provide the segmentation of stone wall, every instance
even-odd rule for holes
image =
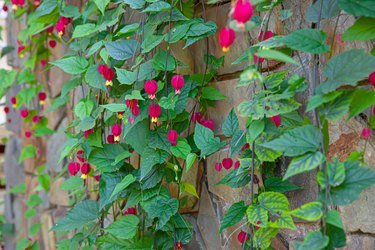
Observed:
[[[187,206],[183,209],[187,218],[194,226],[194,240],[185,248],[194,250],[199,249],[215,250],[220,249],[242,249],[236,238],[239,230],[245,230],[245,226],[241,227],[234,226],[218,234],[221,219],[232,203],[241,200],[249,201],[249,188],[234,189],[221,185],[214,185],[230,171],[224,169],[218,173],[214,168],[214,164],[220,161],[228,155],[228,149],[224,148],[211,156],[192,171],[189,182],[196,184],[201,199],[190,198]],[[59,188],[65,177],[55,178],[65,163],[57,163],[58,156],[56,153],[65,140],[64,134],[56,134],[38,144],[47,157],[36,162],[26,162],[21,166],[16,164],[22,144],[28,142],[21,136],[23,129],[15,114],[11,113],[12,125],[7,127],[15,133],[9,140],[6,149],[5,173],[8,181],[8,188],[25,181],[31,188],[35,182],[30,170],[34,169],[38,163],[46,162],[46,171],[55,181],[48,194],[43,194],[46,202],[39,207],[40,214],[37,219],[44,223],[39,237],[42,243],[42,249],[54,249],[58,236],[47,231],[57,220],[63,216],[71,204],[68,198],[68,193]],[[220,126],[231,109],[247,98],[247,93],[236,87],[239,75],[246,65],[242,64],[236,65],[231,64],[248,46],[254,43],[257,36],[254,31],[250,36],[244,33],[238,36],[234,45],[229,53],[225,55],[225,65],[219,71],[215,81],[211,84],[227,95],[228,99],[216,103],[215,107],[209,109],[206,117],[215,120],[215,133],[223,138]],[[375,192],[374,186],[362,194],[360,199],[349,206],[340,209],[347,235],[348,243],[343,249],[355,249],[362,250],[375,249],[375,197],[370,195]],[[338,121],[330,125],[331,136],[329,154],[344,158],[352,150],[364,148],[360,135],[365,122],[359,118],[348,121]],[[176,44],[171,47],[174,56],[189,66],[190,72],[202,73],[205,68],[203,57],[207,52],[218,57],[223,56],[216,35],[207,40],[203,40],[184,50],[180,49],[183,44]],[[283,8],[293,10],[294,16],[284,22],[274,19],[270,23],[270,30],[279,35],[298,29],[312,27],[304,19],[306,9],[312,1],[304,0],[284,0]],[[25,209],[25,198],[20,195],[8,195],[5,203],[7,219],[15,224],[16,236],[7,236],[6,249],[14,249],[14,243],[26,232],[26,228],[31,222],[23,219],[22,214]],[[291,200],[291,206],[295,207],[303,203],[316,199],[317,189],[314,172],[292,178],[292,182],[303,188],[287,194]],[[315,223],[304,223],[296,221],[297,231],[282,230],[272,244],[275,249],[293,249],[290,241],[302,238],[310,231],[320,226]],[[198,4],[195,15],[217,22],[219,28],[225,26],[231,3],[224,3],[213,6],[206,6],[205,11]],[[329,43],[333,43],[333,52],[337,53],[350,48],[363,48],[370,50],[371,44],[353,42],[342,45],[337,44],[333,35],[335,23],[326,20],[321,26],[327,31]],[[51,128],[59,130],[68,124],[72,116],[70,102],[68,107],[48,114]],[[67,76],[54,67],[47,77],[48,88],[52,96],[58,96]],[[342,15],[339,20],[337,29],[339,34],[355,21],[352,17]],[[367,146],[366,159],[374,167],[375,143],[372,138]],[[280,71],[288,69],[286,65],[273,62],[269,66],[270,71]],[[71,99],[75,102],[83,95],[79,87],[71,95]],[[302,61],[311,67],[313,62],[308,55],[301,54]],[[9,61],[15,69],[21,64],[14,54]],[[60,57],[67,48],[57,48],[54,58]],[[7,97],[8,102],[17,89],[12,89]],[[303,74],[302,69],[296,69],[291,72]],[[311,78],[313,73],[308,70],[306,78]],[[22,29],[14,24],[9,24],[17,30]],[[10,37],[10,41],[14,41],[14,32]],[[30,187],[27,196],[33,192]],[[307,98],[301,97],[302,102]]]

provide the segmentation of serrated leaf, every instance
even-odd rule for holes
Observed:
[[[118,238],[123,239],[129,239],[133,238],[136,234],[140,220],[137,216],[130,214],[128,215],[122,216],[107,227],[103,229]]]
[[[294,242],[294,246],[296,250],[303,250],[310,249],[319,250],[323,249],[327,246],[329,242],[329,238],[328,237],[323,235],[322,232],[318,231],[312,231],[314,232],[310,232],[305,238],[303,242]]]
[[[60,185],[60,189],[65,190],[73,190],[77,189],[81,187],[83,187],[84,182],[82,178],[79,177],[81,176],[71,176],[70,178],[66,180]]]
[[[175,156],[181,158],[185,160],[187,159],[187,157],[191,151],[191,147],[190,146],[186,141],[182,140],[178,140],[176,146],[171,146],[170,149],[171,153]]]
[[[139,42],[135,40],[116,40],[118,41],[110,42],[106,42],[105,45],[111,58],[118,60],[126,60],[132,58],[139,49],[140,47]]]
[[[80,74],[84,72],[87,68],[89,64],[87,60],[82,57],[78,56],[67,56],[57,60],[49,63],[60,68],[65,72],[69,74]]]
[[[202,158],[211,154],[215,152],[225,145],[225,142],[220,142],[220,138],[214,137],[214,132],[209,129],[198,123],[197,123],[195,127],[194,139],[195,143],[197,146],[201,151],[201,158]]]
[[[258,247],[261,249],[267,249],[271,244],[271,239],[277,235],[278,231],[278,229],[274,228],[261,228],[257,230],[256,230],[254,234],[254,246]]]
[[[106,6],[109,4],[110,0],[94,0],[94,2],[97,6],[99,10],[100,10],[103,15],[104,15]]]
[[[155,228],[159,229],[163,227],[169,220],[172,216],[176,214],[178,211],[179,204],[177,199],[159,196],[147,202],[142,202],[142,206],[143,208],[151,219],[158,218],[157,227]]]
[[[252,204],[248,207],[246,211],[247,217],[248,222],[249,222],[254,225],[261,227],[267,227],[268,225],[268,211],[261,206]]]
[[[222,128],[223,134],[228,137],[234,136],[239,129],[239,124],[237,116],[234,110],[234,108],[232,108],[232,109],[223,123]]]
[[[242,220],[246,212],[248,206],[245,205],[244,201],[240,201],[238,202],[233,204],[228,210],[225,214],[221,222],[221,227],[220,225],[219,233],[221,233],[223,229],[230,227],[236,224]]]
[[[282,178],[278,177],[270,177],[265,180],[264,184],[266,191],[274,191],[283,193],[284,192],[292,191],[301,189],[301,188],[288,181],[282,180]]]
[[[120,112],[124,112],[126,109],[126,105],[121,103],[113,103],[109,104],[101,105],[103,107],[114,113]]]
[[[345,168],[344,163],[338,161],[335,157],[332,162],[327,163],[327,165],[325,169],[320,171],[318,172],[317,176],[317,180],[322,189],[324,189],[326,185],[327,180],[328,181],[328,185],[334,187],[339,185],[344,182],[345,178]],[[324,170],[327,171],[325,175]]]
[[[364,41],[368,40],[375,39],[375,18],[363,17],[362,17],[356,21],[353,26],[349,27],[342,35],[342,40],[345,41]]]
[[[326,35],[323,31],[315,29],[301,29],[293,32],[289,34],[282,39],[282,42],[290,48],[296,50],[309,53],[319,54],[327,52],[330,50],[328,45],[325,44],[326,40]]]
[[[294,158],[289,165],[287,170],[283,178],[283,180],[285,180],[295,175],[309,171],[316,168],[322,163],[324,162],[325,158],[325,157],[320,151],[316,151],[316,152],[307,154],[299,157]]]
[[[136,179],[133,175],[129,174],[123,178],[122,181],[117,184],[114,189],[112,193],[110,198],[114,197],[117,194],[126,188],[134,182],[136,181]]]
[[[189,193],[190,194],[199,199],[199,196],[196,190],[195,186],[187,182],[181,182],[181,188],[180,193],[185,192]]]
[[[35,157],[37,154],[37,150],[34,146],[30,144],[31,145],[27,145],[24,147],[23,148],[19,156],[18,163],[20,163],[29,158]]]
[[[89,23],[85,24],[76,26],[73,32],[72,36],[73,40],[75,38],[80,38],[92,35],[93,34],[96,32],[97,32],[97,27],[95,24],[91,23]]]
[[[260,206],[268,211],[272,214],[275,215],[279,212],[288,212],[289,210],[289,202],[285,195],[282,194],[277,192],[264,192],[259,195],[258,200]]]
[[[282,52],[277,50],[265,49],[261,49],[257,51],[255,55],[260,58],[272,59],[283,62],[293,64],[298,66],[301,65],[297,62],[291,57],[287,55]]]
[[[320,19],[328,19],[338,15],[340,13],[340,9],[338,5],[339,0],[323,0],[321,1],[317,1],[310,6],[307,11],[306,16],[307,21],[316,23]]]
[[[349,119],[359,114],[368,108],[372,106],[375,102],[375,92],[373,91],[369,91],[366,89],[356,89],[353,94],[351,101],[351,105],[349,111],[349,115],[348,119]]]
[[[301,219],[308,221],[316,221],[320,219],[322,217],[323,213],[323,204],[320,202],[309,202],[294,210],[290,212],[290,214]]]
[[[249,174],[249,170],[241,167],[240,168],[234,169],[215,185],[219,185],[220,184],[229,186],[233,188],[238,188],[242,187],[246,185],[251,181],[251,177]]]
[[[116,68],[116,72],[118,81],[122,84],[128,85],[132,85],[136,80],[137,74],[136,72],[129,71],[124,69]]]
[[[372,0],[339,0],[339,7],[348,13],[351,14],[355,16],[362,16],[375,17],[375,2]]]
[[[219,91],[215,88],[213,87],[207,86],[202,88],[202,92],[201,97],[205,99],[214,101],[223,100],[227,98],[227,96],[226,96]]]
[[[168,3],[163,1],[159,1],[151,4],[145,9],[141,12],[160,12],[169,10],[171,7],[172,6]]]

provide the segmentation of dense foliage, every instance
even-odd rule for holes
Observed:
[[[233,204],[223,218],[220,230],[238,224],[238,239],[243,245],[243,249],[267,249],[280,228],[296,229],[293,217],[308,221],[321,221],[321,230],[310,232],[303,242],[295,242],[295,249],[330,249],[345,246],[345,234],[337,207],[347,205],[359,198],[359,194],[375,182],[375,172],[364,163],[364,152],[354,152],[344,161],[327,158],[329,136],[328,123],[342,118],[351,119],[375,104],[375,92],[357,83],[368,78],[375,68],[375,56],[361,49],[353,49],[334,56],[320,23],[322,19],[334,19],[337,23],[342,13],[357,16],[357,21],[333,42],[374,40],[375,7],[372,1],[332,0],[315,0],[306,13],[307,20],[314,24],[309,28],[294,31],[282,37],[269,30],[269,21],[273,17],[285,20],[294,14],[289,10],[277,11],[283,0],[267,0],[239,1],[233,4],[227,27],[219,31],[219,41],[224,51],[228,51],[239,32],[259,31],[258,42],[247,49],[233,64],[248,62],[238,81],[238,91],[248,91],[248,98],[230,112],[222,125],[205,118],[207,109],[227,97],[209,84],[225,60],[206,54],[204,74],[186,74],[187,66],[176,58],[171,46],[182,43],[187,48],[201,39],[206,39],[218,31],[215,22],[193,17],[194,1],[97,0],[84,2],[80,6],[70,5],[61,0],[26,1],[12,0],[13,10],[8,13],[17,20],[26,17],[27,27],[18,34],[18,55],[27,57],[20,72],[2,70],[3,83],[0,90],[2,95],[13,84],[23,86],[12,102],[29,128],[24,137],[47,136],[55,132],[48,128],[48,120],[42,115],[69,103],[74,90],[84,96],[73,106],[74,116],[65,131],[68,139],[62,148],[60,160],[70,159],[60,174],[70,175],[60,188],[69,191],[75,206],[50,230],[65,233],[75,231],[74,237],[57,243],[58,249],[180,249],[192,239],[193,227],[178,211],[187,201],[187,195],[199,196],[193,184],[181,179],[191,168],[204,167],[198,163],[227,145],[230,150],[229,156],[215,166],[205,166],[217,170],[234,168],[218,184],[238,188],[249,185],[251,192],[250,202],[241,201]],[[320,192],[316,200],[292,210],[284,193],[300,188],[289,182],[289,178],[308,171],[314,171]],[[54,65],[72,76],[48,110],[42,109],[49,90],[46,82],[38,81],[36,75],[40,70],[49,70]],[[17,249],[38,249],[40,244],[32,238],[40,231],[41,224],[33,224],[29,236],[18,243]],[[71,51],[56,61],[48,61],[56,45],[56,41],[68,45]],[[262,72],[262,66],[266,66],[271,60],[289,64],[290,71]],[[35,171],[40,184],[38,188],[48,190],[51,179],[41,166]],[[19,162],[39,156],[38,148],[30,144],[24,147]],[[36,215],[35,207],[43,201],[36,193],[29,197],[27,219]],[[284,176],[275,174],[281,158],[291,159]],[[214,127],[222,127],[223,134],[230,139],[229,146],[214,135]],[[307,108],[297,101],[296,95],[301,93],[307,96],[308,87],[314,94],[306,99]],[[311,65],[306,65],[301,59],[301,53],[311,54]],[[170,193],[169,186],[174,183],[178,188],[177,196]],[[12,192],[25,192],[26,185],[14,187]],[[304,75],[292,74],[293,68],[303,68]],[[371,131],[368,127],[362,134],[364,139],[369,140]],[[237,112],[246,122],[246,127],[241,129]],[[97,200],[90,199],[92,193],[99,193]],[[369,127],[375,126],[373,116],[369,121]],[[325,64],[322,56],[330,58]],[[375,85],[372,75],[369,80]]]

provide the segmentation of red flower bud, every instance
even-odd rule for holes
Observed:
[[[234,168],[239,168],[240,166],[240,161],[236,161],[234,164]]]
[[[114,140],[115,142],[119,142],[120,140],[120,136],[122,132],[122,126],[119,124],[114,124],[112,127],[112,133],[114,136]]]
[[[107,72],[108,68],[107,65],[103,64],[101,64],[100,66],[99,64],[98,71],[99,73],[103,75],[105,73],[103,72]]]
[[[52,48],[55,48],[57,44],[58,43],[54,40],[50,40],[49,42],[49,46]]]
[[[137,99],[133,99],[131,100],[126,100],[126,106],[130,108],[131,109],[137,106],[138,105],[138,101]]]
[[[35,7],[39,7],[40,3],[40,1],[38,0],[34,0],[34,3]]]
[[[239,27],[243,27],[245,23],[251,19],[253,12],[252,6],[249,0],[238,0],[234,8],[233,15],[233,19],[237,21]]]
[[[214,128],[214,121],[210,119],[206,119],[208,120],[204,120],[200,123],[205,127],[206,127],[212,130],[213,132]]]
[[[237,240],[238,238],[238,241],[242,244],[248,240],[248,234],[246,232],[242,231],[238,234]],[[238,0],[240,1],[242,0]]]
[[[258,58],[255,54],[254,56],[254,63],[258,63],[261,64],[264,60],[264,58]]]
[[[159,115],[160,117],[161,112],[161,108],[158,104],[154,103],[151,103],[149,107],[148,112],[151,118],[151,122],[152,122],[156,123],[158,120]]]
[[[175,244],[176,250],[182,250],[182,249],[184,245],[180,242],[176,242]]]
[[[11,99],[12,107],[15,108],[17,104],[16,97],[12,97]]]
[[[375,105],[373,108],[373,114],[375,117]]]
[[[25,51],[26,47],[22,45],[19,45],[18,48],[18,54],[20,58],[23,58],[24,56],[24,49]]]
[[[362,138],[367,139],[371,136],[371,129],[369,128],[364,128],[362,131],[361,136],[362,134]]]
[[[171,84],[174,89],[175,89],[175,94],[180,94],[180,91],[184,85],[184,80],[183,76],[179,75],[174,75],[171,80]]]
[[[95,175],[94,178],[98,183],[100,180],[100,175]]]
[[[369,80],[371,84],[375,87],[375,72],[372,72],[369,76]]]
[[[228,52],[230,47],[233,43],[236,37],[235,31],[233,29],[224,27],[220,30],[219,37],[219,41],[220,45],[222,48],[223,52]]]
[[[79,150],[75,153],[77,154],[77,158],[79,161],[84,163],[85,162],[86,162],[85,156],[84,158],[85,152],[83,150]]]
[[[246,149],[250,148],[250,144],[248,143],[246,143],[241,149],[241,151],[245,151]]]
[[[109,144],[113,144],[115,142],[114,139],[114,135],[108,135],[107,137],[107,141]]]
[[[257,230],[260,229],[260,226],[255,226],[256,231]],[[258,220],[256,223],[258,225],[262,224],[260,223],[262,222]]]
[[[156,93],[158,89],[158,85],[156,81],[154,80],[147,80],[144,85],[144,90],[145,88],[146,93],[148,93],[149,100],[150,99],[154,99],[155,97],[155,93]]]
[[[193,123],[197,123],[195,122],[201,123],[202,117],[202,116],[201,112],[197,112],[193,113],[193,114],[191,119]]]
[[[29,131],[25,131],[25,136],[26,138],[30,138],[32,135],[33,134]]]
[[[70,162],[68,165],[68,170],[71,175],[74,176],[80,171],[80,164],[77,162]]]
[[[84,137],[87,138],[88,138],[88,136],[94,132],[94,129],[91,129],[84,131]]]
[[[6,105],[4,108],[4,112],[7,114],[8,114],[10,110],[9,109]]]
[[[132,113],[136,118],[140,113],[140,108],[138,106],[134,106],[136,107],[133,107],[131,111],[132,111]]]
[[[259,41],[263,41],[268,40],[268,39],[273,37],[273,32],[271,31],[267,31],[266,30],[265,35],[263,31],[261,31],[259,37],[258,36]],[[263,37],[264,34],[264,39]]]
[[[82,174],[87,175],[91,170],[91,165],[87,163],[83,163],[85,164],[82,164],[81,171]]]
[[[178,138],[178,134],[176,130],[169,130],[168,133],[168,140],[171,142],[172,146],[176,146],[177,143],[176,142]]]
[[[123,215],[128,215],[129,214],[136,215],[136,208],[134,207],[129,207],[131,208],[127,208],[127,209],[123,211]]]
[[[3,9],[4,12],[7,12],[8,10],[8,6],[7,5],[3,5],[2,9]]]
[[[28,110],[22,110],[21,109],[20,114],[22,118],[26,118],[27,117],[29,113]]]
[[[54,26],[50,26],[50,27],[46,29],[48,35],[52,35],[52,34],[54,30]]]
[[[233,160],[230,158],[225,158],[222,160],[222,164],[224,168],[228,170],[229,169],[231,168],[233,164]]]
[[[216,171],[220,172],[223,166],[222,167],[222,163],[216,163],[215,166]]]
[[[278,115],[268,118],[273,121],[276,127],[279,127],[281,124],[281,119],[280,115]]]
[[[42,118],[41,116],[36,115],[32,117],[32,122],[35,123],[39,123]]]
[[[40,104],[40,105],[44,105],[45,103],[46,97],[47,99],[47,94],[44,92],[40,92],[39,94],[38,92],[38,96]]]
[[[65,16],[60,16],[60,20],[58,20],[64,24],[64,26],[65,26],[69,25],[72,20],[71,18],[63,17]]]
[[[65,33],[65,26],[63,22],[59,21],[58,23],[57,21],[56,28],[56,29],[60,37],[64,35]]]
[[[43,59],[39,61],[41,62],[40,63],[43,67],[46,66],[47,62],[47,61]]]

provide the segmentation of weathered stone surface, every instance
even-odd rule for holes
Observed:
[[[375,249],[375,237],[372,235],[360,235],[355,234],[351,235],[347,235],[347,244],[345,247],[339,248],[337,249],[344,250],[371,250]]]
[[[69,198],[69,192],[65,190],[61,190],[60,185],[66,180],[63,178],[58,178],[58,179],[53,182],[52,182],[49,193],[49,201],[54,204],[62,206],[70,206],[71,204]]]
[[[299,240],[302,241],[307,234],[311,231],[315,231],[320,229],[320,223],[318,222],[316,223],[295,223],[295,225],[297,229],[296,230],[284,229],[280,229],[279,232],[280,237],[284,240],[290,243],[295,240]],[[293,244],[290,244],[290,248],[291,246]]]
[[[205,250],[207,249],[204,242],[201,234],[197,224],[197,218],[194,216],[187,214],[188,215],[184,215],[184,218],[192,224],[193,228],[193,233],[192,240],[186,245],[183,247],[187,250]]]
[[[56,249],[56,240],[54,232],[50,232],[50,227],[51,229],[53,225],[53,221],[50,213],[45,213],[41,215],[40,219],[40,223],[42,223],[41,234],[43,241],[44,249],[48,249],[52,250]]]
[[[6,106],[9,107],[10,111],[9,112],[6,116],[7,121],[6,124],[6,129],[13,132],[18,135],[20,135],[22,126],[22,121],[19,111],[20,113],[19,109],[14,109],[12,106],[11,102],[11,98],[15,96],[21,90],[21,86],[13,86],[7,91],[6,100]]]
[[[46,164],[47,166],[46,168],[49,172],[57,174],[62,168],[64,164],[64,160],[60,163],[58,163],[60,157],[60,153],[62,149],[61,146],[65,143],[66,139],[66,138],[65,134],[61,132],[62,133],[57,133],[51,136],[48,141],[47,146],[47,160]],[[66,127],[68,123],[67,119],[65,118],[60,125],[59,130]]]
[[[213,250],[222,249],[221,245],[221,241],[220,237],[218,233],[219,227],[219,223],[217,219],[214,207],[210,198],[210,196],[205,185],[203,185],[201,195],[199,212],[197,224],[202,235],[205,244],[208,250]]]

